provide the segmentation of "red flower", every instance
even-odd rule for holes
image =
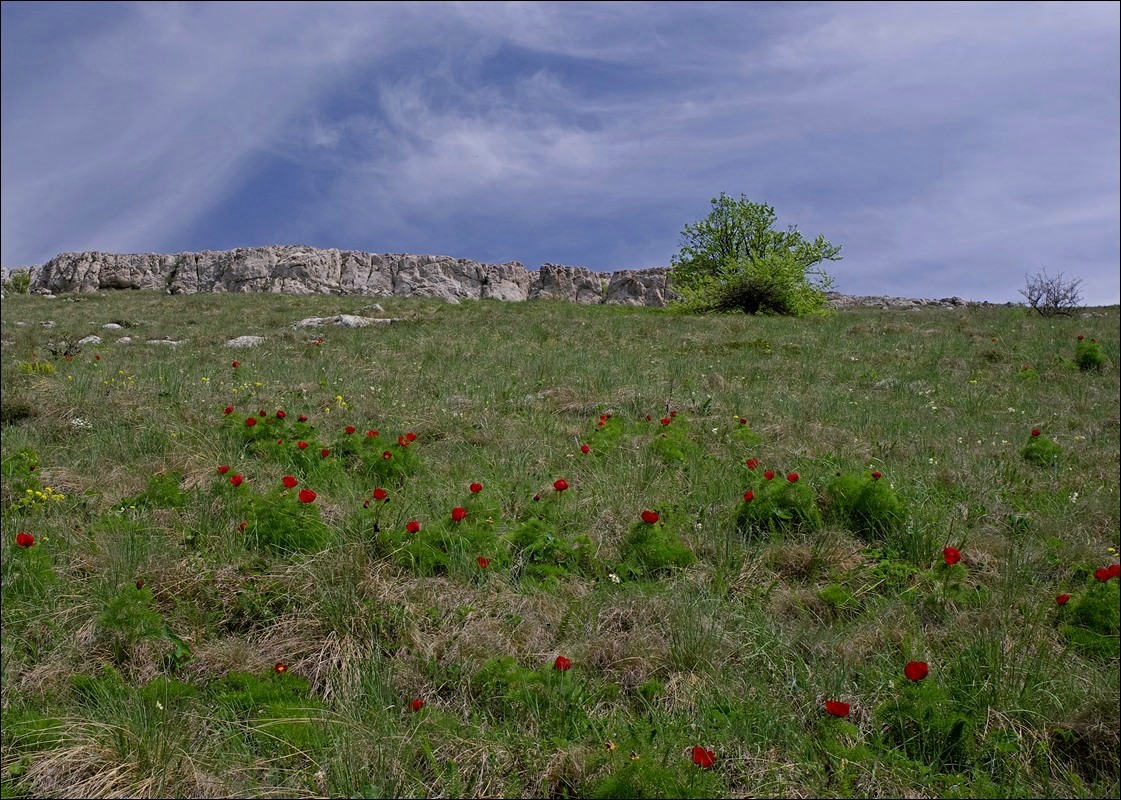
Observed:
[[[824,700],[825,711],[830,715],[837,717],[847,717],[850,711],[850,704],[838,701],[830,700]]]
[[[263,418],[267,416],[267,412],[263,409],[260,409],[262,410],[259,410],[258,416]]]
[[[419,532],[421,528],[421,526],[419,522],[415,520],[410,520],[406,525],[406,530],[411,534],[415,534]]]
[[[649,415],[645,415],[645,418],[644,416],[645,421],[650,422],[652,419],[653,418]]]
[[[242,521],[237,528],[238,532],[244,532],[248,526],[248,522]]]
[[[534,502],[537,502],[541,500],[541,497],[540,493],[536,493],[538,494],[535,494],[533,498],[532,498]]]
[[[288,669],[287,663],[283,662],[277,662],[274,666],[274,671],[278,674],[284,674]]]
[[[1113,577],[1113,572],[1108,568],[1102,568],[1095,571],[1094,574],[1095,579],[1102,582],[1106,582]]]
[[[452,521],[457,523],[461,521],[467,516],[467,510],[461,507],[454,507],[451,512],[451,517]]]
[[[309,504],[315,501],[317,496],[314,491],[307,489],[303,489],[298,493],[298,498],[301,503]]]
[[[871,473],[871,477],[875,480],[880,480],[878,479],[882,478],[882,473],[879,471],[875,471]]]
[[[138,579],[135,583],[137,590],[142,590],[144,585],[144,583],[143,579]]]
[[[692,748],[692,757],[693,763],[704,769],[709,769],[713,767],[715,763],[715,755],[714,751],[708,750],[698,745]]]
[[[748,469],[753,470],[757,468],[760,464],[759,460],[755,458],[748,458],[746,461],[746,465]]]
[[[307,448],[309,444],[305,441],[300,441],[298,442],[297,443],[297,447],[302,450]]]
[[[326,448],[323,448],[320,452],[321,459],[322,458],[327,458],[330,454],[330,450]]]
[[[283,443],[283,439],[277,439],[277,443],[278,445]]]
[[[744,501],[748,503],[752,502],[754,498],[754,494],[752,490],[747,490],[744,494]]]
[[[278,410],[276,413],[276,417],[279,419],[284,419],[286,416],[286,412],[283,410]]]
[[[672,418],[676,416],[677,416],[678,412],[677,410],[671,410],[669,413],[670,417]]]
[[[381,501],[385,501],[388,497],[387,491],[379,487],[374,489],[372,495],[375,500]]]
[[[404,436],[399,436],[397,442],[399,446],[403,448],[408,446],[408,442]]]
[[[95,355],[94,358],[95,361],[100,361],[100,357],[99,355]]]
[[[1039,429],[1033,429],[1031,432],[1031,436],[1035,437],[1041,435],[1041,430]]]
[[[425,701],[420,698],[416,698],[410,701],[409,707],[412,712],[419,712],[425,705]]]
[[[563,672],[569,670],[572,665],[571,661],[567,658],[563,656],[557,656],[554,663],[554,669]]]
[[[236,474],[231,477],[230,482],[234,487],[238,487],[242,485],[243,481],[243,476],[240,474]]]
[[[925,662],[919,661],[911,661],[905,666],[904,673],[906,678],[913,682],[918,682],[926,678],[929,673],[929,667]]]
[[[773,478],[775,477],[775,473],[772,471],[768,471],[764,473],[764,478],[769,481],[774,479]]]
[[[1112,577],[1121,578],[1121,563],[1116,563],[1109,566],[1108,568]]]
[[[252,427],[256,425],[257,421],[256,417],[251,417],[246,418],[245,422],[246,426]]]
[[[308,418],[306,415],[305,415],[300,414],[297,418],[299,422],[304,423],[302,422],[307,422]]]
[[[944,560],[947,565],[954,565],[961,561],[961,553],[957,548],[951,547],[946,547],[943,552]]]
[[[405,436],[406,441],[410,443],[414,442],[418,436],[413,432],[407,432]]]
[[[744,425],[746,425],[748,421],[746,418],[740,417],[739,420],[739,424]]]
[[[487,568],[491,562],[490,558],[479,556],[476,560],[479,566],[483,569]]]
[[[562,479],[559,479],[554,482],[553,486],[556,492],[561,492],[568,490],[569,486],[566,480]]]
[[[1078,341],[1082,341],[1084,337],[1082,337],[1084,336],[1080,334],[1076,337]]]
[[[17,546],[28,548],[33,546],[35,542],[35,537],[31,534],[24,532],[18,532],[15,539]]]
[[[220,474],[224,474],[229,473],[230,467],[226,465],[221,465],[217,467],[217,472]]]
[[[380,433],[376,430],[372,429],[365,432],[365,436],[368,438],[372,438],[377,437]]]
[[[1056,603],[1060,606],[1066,605],[1069,601],[1072,595],[1065,593],[1056,597]]]
[[[230,365],[234,368],[238,368],[240,365],[239,361],[234,360]]]
[[[294,488],[298,483],[297,479],[293,476],[287,475],[282,478],[282,482],[285,487],[289,489]]]
[[[582,453],[586,454],[590,452],[590,446],[586,444],[582,444],[580,449]]]
[[[476,482],[469,485],[469,490],[472,494],[476,494],[480,493],[483,489],[483,484]]]
[[[346,426],[345,430],[346,434],[351,435],[355,433],[357,429],[353,426]]]
[[[225,407],[224,412],[225,415],[229,415],[233,412],[234,408],[232,405],[228,405],[230,406]]]
[[[793,483],[797,482],[799,478],[798,473],[792,472],[786,476],[788,482]]]
[[[664,426],[669,425],[671,421],[671,417],[664,417],[660,419],[660,423]]]
[[[647,524],[655,524],[660,518],[659,514],[656,512],[648,510],[644,510],[641,514],[642,521]]]

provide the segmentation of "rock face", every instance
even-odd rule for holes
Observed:
[[[345,294],[434,297],[453,302],[471,299],[514,301],[549,299],[589,304],[606,303],[661,306],[665,304],[666,269],[624,270],[611,274],[597,273],[585,268],[546,264],[537,272],[527,271],[519,261],[491,264],[446,256],[368,253],[357,251],[290,246],[271,246],[195,253],[157,254],[63,253],[33,271],[31,291],[39,294],[76,293],[115,289],[161,290],[173,295],[206,292],[269,292],[293,294]]]

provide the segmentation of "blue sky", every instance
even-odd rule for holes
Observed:
[[[4,3],[2,7],[2,264],[39,264],[64,251],[173,252],[296,243],[383,253],[443,254],[492,262],[557,263],[605,271],[667,265],[678,249],[682,227],[703,218],[720,191],[774,206],[779,223],[842,245],[844,260],[828,266],[840,290],[850,293],[1020,302],[1026,274],[1041,270],[1080,278],[1086,304],[1118,303],[1121,253],[1121,3],[368,3]]]

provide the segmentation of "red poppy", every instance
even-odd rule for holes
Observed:
[[[230,365],[234,368],[238,368],[240,365],[239,361],[234,360]]]
[[[563,672],[569,670],[573,663],[567,658],[563,656],[557,656],[554,663],[554,669]]]
[[[416,698],[410,701],[409,707],[412,712],[419,712],[425,705],[425,701],[420,698]]]
[[[467,516],[467,510],[461,507],[454,507],[451,512],[451,517],[452,521],[457,523],[461,521]]]
[[[323,448],[320,452],[321,459],[322,458],[327,458],[330,454],[330,450],[326,448]]]
[[[1041,435],[1041,430],[1039,429],[1033,429],[1031,432],[1031,436],[1035,437]]]
[[[217,467],[217,472],[220,474],[224,474],[229,473],[230,467],[226,465],[221,465]]]
[[[415,520],[410,520],[406,525],[406,530],[411,534],[415,534],[419,532],[421,528],[421,526],[419,522]]]
[[[248,522],[242,521],[237,528],[238,532],[244,532],[248,526]]]
[[[258,416],[263,418],[267,416],[267,412],[263,409],[260,409],[262,410],[259,410]]]
[[[904,672],[906,678],[913,682],[918,682],[926,678],[930,672],[927,663],[920,661],[909,661],[905,667]]]
[[[274,671],[278,674],[283,674],[287,672],[288,668],[287,663],[283,662],[277,662],[274,666]]]
[[[368,438],[373,438],[378,436],[379,432],[377,430],[371,429],[365,432],[365,436]]]
[[[297,418],[299,422],[304,423],[302,422],[307,422],[308,418],[306,415],[299,415]]]
[[[748,503],[752,502],[754,498],[754,493],[750,489],[744,493],[744,501]]]
[[[764,478],[768,481],[773,480],[774,476],[775,478],[775,473],[772,471],[768,471],[764,473]]]
[[[469,490],[472,494],[476,494],[480,493],[483,489],[483,484],[476,482],[469,485]]]
[[[1060,606],[1066,605],[1069,601],[1072,595],[1065,593],[1056,597],[1056,603]]]
[[[351,435],[355,433],[357,429],[353,426],[346,426],[345,430],[346,434]]]
[[[240,474],[236,474],[231,477],[230,482],[234,487],[238,487],[242,485],[243,481],[243,476]]]
[[[293,476],[287,475],[282,478],[282,482],[285,487],[289,489],[294,488],[298,483],[297,479]]]
[[[559,479],[554,482],[553,486],[556,492],[561,492],[568,490],[569,486],[566,480],[562,479]]]
[[[230,406],[225,407],[224,412],[225,415],[229,415],[233,412],[234,408],[231,404]]]
[[[408,442],[404,436],[399,436],[397,442],[399,446],[403,448],[408,446]]]
[[[715,763],[715,755],[714,751],[706,749],[698,745],[692,748],[692,757],[693,763],[704,769],[709,769],[713,767]]]
[[[1108,568],[1110,572],[1112,577],[1121,578],[1121,563],[1111,564]]]
[[[317,496],[314,491],[307,489],[303,489],[298,493],[298,498],[301,503],[309,504],[315,501]]]
[[[664,426],[669,425],[671,421],[671,417],[664,417],[660,419],[660,423]]]
[[[384,451],[382,456],[383,460],[387,460],[387,461],[392,459],[392,453],[389,451]]]
[[[850,704],[838,701],[830,700],[824,700],[825,711],[830,715],[837,717],[847,717],[850,711]]]
[[[797,472],[794,472],[787,474],[786,479],[787,477],[788,482],[793,483],[797,482],[799,480],[799,476]]]
[[[650,422],[652,419],[653,418],[649,415],[645,415],[645,418],[644,416],[645,421]]]
[[[138,579],[135,583],[137,590],[142,590],[144,585],[144,583],[143,579]]]
[[[245,422],[246,426],[252,427],[256,425],[257,421],[256,417],[251,417],[246,418]]]
[[[1081,334],[1077,336],[1077,340],[1080,341],[1082,341],[1084,337]]]
[[[875,471],[871,473],[871,477],[875,480],[880,480],[878,479],[882,478],[882,473],[879,471]]]
[[[307,448],[309,444],[305,441],[300,441],[298,442],[297,443],[297,447],[302,450]]]
[[[757,468],[760,464],[759,460],[755,458],[748,458],[746,461],[746,465],[748,469],[753,470]]]
[[[382,501],[386,500],[388,497],[387,491],[379,487],[374,489],[372,495],[375,500]]]
[[[534,502],[540,501],[541,497],[540,493],[536,493],[538,494],[535,494],[533,498],[532,498]]]
[[[648,510],[644,510],[641,514],[642,521],[647,524],[655,524],[660,518],[659,514],[656,512]]]
[[[1106,582],[1113,577],[1112,571],[1108,568],[1102,568],[1095,571],[1094,574],[1095,579],[1102,582]]]
[[[744,425],[746,425],[748,421],[746,418],[740,417],[739,420],[739,424]]]
[[[281,444],[283,443],[283,439],[277,439],[277,444]]]
[[[479,556],[476,560],[479,566],[483,569],[487,568],[491,562],[490,558]]]
[[[283,419],[286,418],[286,412],[283,410],[278,410],[276,413],[276,417],[279,419]]]
[[[580,449],[582,453],[586,454],[590,452],[590,446],[586,444],[582,444]]]
[[[961,553],[957,548],[951,547],[946,547],[943,552],[944,558],[944,562],[948,565],[954,565],[961,561]]]
[[[95,355],[94,358],[95,361],[100,361],[100,357],[99,355]]]
[[[24,532],[18,532],[15,539],[17,546],[28,548],[33,546],[35,542],[35,538],[32,534]]]
[[[413,432],[406,432],[405,437],[406,441],[410,443],[414,442],[418,436]]]
[[[677,416],[678,412],[677,410],[671,410],[669,413],[670,417],[672,418],[676,416]]]

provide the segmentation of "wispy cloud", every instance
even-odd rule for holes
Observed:
[[[1085,276],[1088,300],[1118,300],[1119,136],[1119,8],[1110,4],[524,4],[282,4],[99,6],[88,31],[57,34],[51,6],[4,5],[4,263],[42,260],[62,249],[162,250],[292,241],[376,250],[441,252],[490,260],[557,261],[604,269],[669,263],[682,226],[707,214],[709,198],[723,191],[773,203],[782,222],[844,244],[845,259],[835,269],[841,289],[858,293],[945,294],[1014,301],[1026,271],[1045,265]],[[51,68],[25,70],[36,34],[50,54]]]

